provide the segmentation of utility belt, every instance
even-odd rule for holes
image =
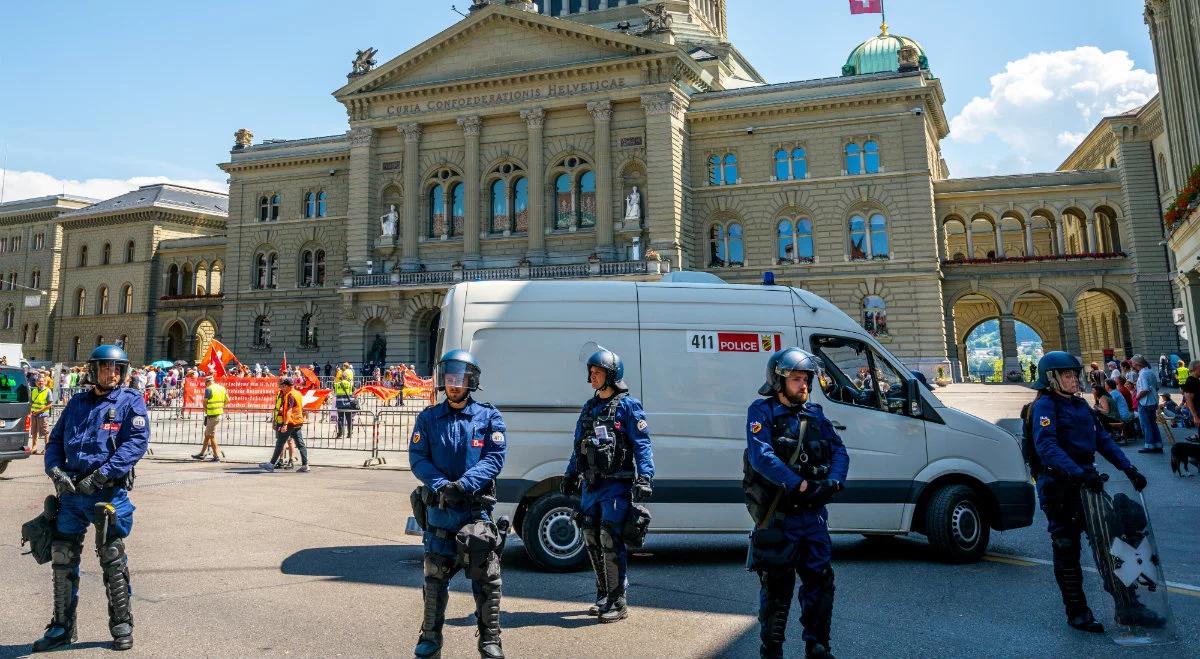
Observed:
[[[490,514],[497,501],[495,480],[491,480],[480,492],[461,499],[452,500],[444,494],[440,494],[423,484],[414,489],[410,494],[410,504],[413,511],[413,516],[421,530],[428,532],[442,539],[454,541],[456,533],[452,531],[431,526],[428,522],[428,508],[451,509],[459,509],[466,508],[472,512],[475,517],[481,518],[484,512]]]
[[[105,487],[96,491],[103,494],[102,498],[106,499],[110,499],[118,488],[128,491],[133,489],[135,478],[136,480],[135,468],[131,468],[129,472],[118,478],[110,481]],[[81,474],[63,469],[63,472],[67,474],[76,486],[95,470],[86,474]]]

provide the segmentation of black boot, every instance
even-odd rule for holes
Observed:
[[[443,640],[442,632],[445,616],[445,611],[448,600],[448,582],[449,570],[427,554],[425,560],[425,580],[423,590],[423,619],[419,639],[414,654],[419,659],[435,659],[440,658]]]
[[[75,642],[77,638],[75,619],[76,615],[76,603],[75,592],[78,582],[78,571],[82,549],[82,537],[77,537],[70,539],[56,539],[52,541],[53,602],[54,608],[52,620],[47,626],[44,636],[33,643],[32,652],[43,652],[60,648]]]
[[[830,640],[835,590],[834,573],[831,567],[827,565],[815,575],[816,584],[811,584],[807,581],[803,584],[806,590],[812,589],[816,591],[816,598],[802,608],[801,622],[808,635],[815,638],[806,642],[806,656],[824,659],[832,659],[830,652]]]
[[[503,659],[504,655],[501,644],[500,609],[502,579],[498,571],[495,576],[482,583],[482,591],[477,597],[478,650],[482,659]]]
[[[109,624],[113,639],[112,650],[127,650],[133,648],[133,620],[130,599],[130,582],[123,540],[116,539],[98,547],[98,553],[108,602]]]
[[[607,596],[604,604],[600,606],[599,619],[601,623],[612,623],[628,618],[628,612],[626,598],[626,585],[621,578],[616,535],[605,525],[601,530],[600,536],[602,549],[602,560]]]
[[[835,659],[833,654],[831,654],[827,645],[818,641],[810,640],[806,642],[806,659]]]
[[[1061,593],[1069,625],[1073,628],[1090,633],[1104,633],[1104,626],[1095,619],[1087,603],[1083,587],[1083,574],[1080,561],[1081,544],[1077,535],[1063,535],[1052,537],[1053,572]]]
[[[603,555],[601,549],[598,545],[587,545],[587,552],[595,574],[596,580],[596,597],[595,604],[589,608],[588,613],[591,615],[599,615],[600,612],[608,598],[608,593],[605,576],[605,572]]]
[[[1089,633],[1104,633],[1105,629],[1103,625],[1096,620],[1091,610],[1086,608],[1082,611],[1077,612],[1073,615],[1069,615],[1068,619],[1068,623],[1072,628]]]
[[[777,584],[773,581],[771,573],[765,571],[758,573],[763,587],[767,594],[759,610],[760,633],[760,658],[765,659],[783,659],[783,652],[786,639],[786,629],[790,608],[791,591],[794,586],[787,580]],[[787,585],[786,591],[781,587]]]

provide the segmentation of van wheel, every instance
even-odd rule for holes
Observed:
[[[4,473],[8,466],[10,461],[0,461],[0,474]]]
[[[567,572],[581,570],[587,562],[582,533],[572,518],[578,504],[575,500],[558,493],[544,495],[533,502],[526,511],[523,520],[521,537],[528,556],[539,566],[547,570],[558,572]]]
[[[945,560],[952,563],[966,563],[977,562],[987,550],[990,537],[990,524],[975,492],[969,487],[962,485],[948,485],[936,491],[927,504],[925,520],[926,534],[933,549]]]

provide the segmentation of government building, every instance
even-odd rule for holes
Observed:
[[[961,378],[965,365],[965,336],[982,322],[998,319],[1006,372],[1019,368],[1015,323],[1029,324],[1048,349],[1065,349],[1090,360],[1186,351],[1171,320],[1178,296],[1163,225],[1164,200],[1180,174],[1163,170],[1173,147],[1163,122],[1172,107],[1160,99],[1101,122],[1055,172],[954,179],[939,147],[949,130],[935,59],[917,41],[886,29],[851,49],[843,69],[814,80],[769,84],[728,38],[726,0],[475,0],[467,17],[389,61],[376,63],[373,49],[358,52],[344,85],[332,93],[347,111],[347,130],[340,135],[256,142],[250,129],[237,130],[228,161],[229,197],[169,185],[151,186],[98,204],[65,196],[0,205],[0,233],[21,234],[22,258],[29,259],[30,233],[45,233],[41,306],[26,307],[27,289],[0,292],[6,315],[0,341],[23,340],[30,356],[71,361],[96,341],[123,338],[133,360],[195,358],[215,335],[245,362],[310,361],[404,361],[427,373],[433,364],[439,307],[446,290],[458,281],[611,278],[651,281],[678,269],[710,272],[731,283],[759,284],[771,272],[776,282],[809,289],[838,305],[914,369]],[[24,272],[11,251],[0,253],[0,272]],[[44,329],[33,339],[20,331],[31,322]]]

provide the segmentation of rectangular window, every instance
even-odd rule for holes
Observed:
[[[907,413],[908,405],[905,379],[877,351],[861,340],[839,336],[819,335],[812,338],[813,352],[822,359],[826,369],[826,378],[821,384],[826,397],[834,402],[876,409],[902,415]]]

